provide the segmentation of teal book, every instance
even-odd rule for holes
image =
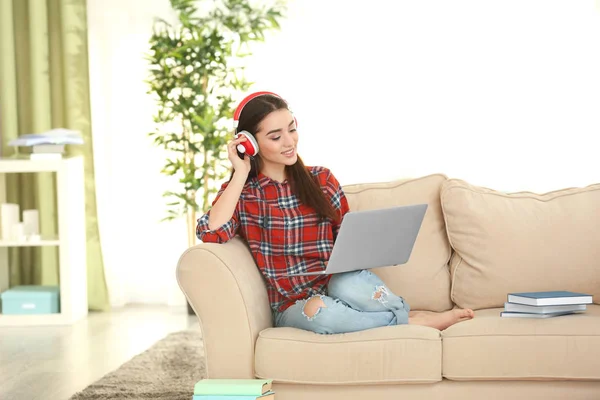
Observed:
[[[549,318],[568,315],[577,314],[577,312],[569,312],[547,313],[543,314],[535,313],[510,312],[509,312],[504,311],[500,313],[501,317],[507,318],[537,318],[535,319]]]
[[[262,395],[258,395],[260,396],[254,395],[194,395],[192,400],[274,400],[275,396],[274,392],[270,391]]]
[[[194,395],[243,396],[261,396],[271,391],[272,385],[272,379],[204,379],[196,383],[194,387]],[[238,399],[242,400],[246,399]]]

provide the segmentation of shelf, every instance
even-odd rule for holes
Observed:
[[[6,203],[8,196],[7,190],[16,190],[7,186],[8,175],[12,173],[24,173],[53,172],[55,176],[56,194],[57,230],[43,237],[38,241],[0,240],[0,293],[10,287],[10,248],[56,246],[58,253],[58,273],[60,285],[60,314],[22,315],[2,315],[0,309],[0,327],[17,326],[68,325],[86,317],[88,313],[87,284],[85,193],[84,158],[79,156],[60,159],[36,160],[14,157],[0,158],[0,203]]]
[[[53,246],[60,246],[60,240],[46,239],[35,241],[20,241],[0,240],[0,247],[32,247]]]

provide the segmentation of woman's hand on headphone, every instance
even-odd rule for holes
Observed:
[[[243,160],[238,154],[237,145],[247,140],[245,136],[241,135],[233,140],[227,145],[228,151],[228,157],[236,173],[242,173],[246,175],[250,174],[251,167],[251,163],[249,155],[245,155]]]

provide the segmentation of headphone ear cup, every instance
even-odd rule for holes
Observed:
[[[237,146],[240,153],[244,153],[252,156],[256,156],[259,151],[259,147],[257,142],[255,138],[248,131],[242,131],[237,134],[237,136],[244,136],[247,140],[241,143]]]

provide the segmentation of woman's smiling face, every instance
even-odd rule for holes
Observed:
[[[259,153],[263,163],[263,168],[291,165],[295,164],[298,159],[296,149],[298,138],[296,127],[296,123],[290,111],[286,109],[282,109],[271,112],[267,115],[259,125],[259,128],[255,135],[259,148]]]

